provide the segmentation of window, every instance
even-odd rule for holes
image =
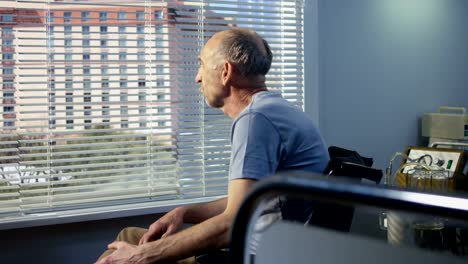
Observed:
[[[84,94],[83,101],[86,102],[91,102],[91,93],[87,92],[85,93]],[[85,116],[86,114],[86,113],[90,113],[91,112],[86,112],[85,110]],[[85,108],[86,110],[86,107]]]
[[[4,121],[3,124],[4,128],[7,129],[13,129],[14,126],[15,128],[15,121]]]
[[[100,12],[99,14],[99,18],[100,22],[106,22],[107,20],[107,12]]]
[[[100,33],[103,34],[107,34],[108,27],[106,26],[100,26]]]
[[[145,75],[146,71],[144,70],[146,70],[145,65],[138,65],[138,74],[141,75]]]
[[[126,18],[126,12],[124,11],[120,11],[118,14],[118,19],[121,20],[125,20]]]
[[[2,55],[2,59],[5,60],[12,60],[13,58],[13,53],[3,53]]]
[[[109,81],[107,80],[102,80],[101,83],[101,88],[105,88],[103,89],[109,88]]]
[[[13,28],[11,27],[4,26],[2,29],[2,35],[9,35],[13,34]]]
[[[10,23],[14,22],[13,15],[11,14],[2,14],[2,22],[5,23]]]
[[[83,48],[90,48],[90,40],[88,39],[84,39],[83,38],[82,43]]]
[[[109,116],[110,112],[109,111],[109,106],[102,106],[102,115],[103,117],[108,116]]]
[[[84,121],[84,128],[87,129],[91,129],[92,127],[92,120],[86,119]]]
[[[2,71],[3,75],[9,75],[13,74],[13,68],[9,67],[4,67]]]
[[[144,32],[145,26],[143,25],[137,25],[137,33],[140,34],[144,34]]]
[[[142,21],[144,20],[144,11],[137,11],[136,14],[136,19]]]
[[[74,120],[66,120],[66,128],[69,129],[73,129],[73,126]]]
[[[64,47],[68,49],[71,49],[72,47],[72,40],[70,39],[65,39],[64,42]]]
[[[100,40],[100,46],[103,47],[107,47],[107,40]]]
[[[82,22],[88,22],[89,20],[89,12],[87,11],[82,11],[81,14]]]
[[[156,40],[156,47],[160,48],[164,47],[164,42],[163,38],[157,37]]]
[[[145,44],[145,39],[138,39],[137,42],[137,47],[140,48],[144,48]]]
[[[127,66],[125,65],[120,65],[119,68],[119,74],[122,75],[126,75],[127,73]]]
[[[53,172],[50,181],[22,184],[11,179],[11,186],[0,182],[0,223],[6,215],[26,219],[36,212],[53,212],[59,217],[62,209],[81,209],[85,211],[96,206],[143,201],[170,199],[178,200],[226,195],[228,166],[230,156],[229,119],[222,112],[209,110],[200,99],[199,85],[193,81],[198,68],[198,56],[203,44],[214,32],[236,25],[258,30],[270,43],[275,57],[267,85],[301,107],[303,103],[303,24],[302,0],[236,1],[179,1],[169,0],[147,1],[87,1],[24,1],[12,15],[15,24],[2,25],[1,49],[0,59],[5,63],[13,53],[14,68],[3,63],[1,72],[11,76],[0,77],[0,95],[9,98],[13,93],[17,106],[2,105],[0,109],[10,111],[0,122],[15,121],[17,126],[9,126],[8,132],[0,136],[0,150],[10,148],[2,138],[12,135],[25,142],[26,146],[17,149],[18,155],[11,159],[9,150],[0,152],[0,161],[8,161],[14,166],[28,170],[20,172],[31,178]],[[7,0],[9,6],[17,6],[19,1]],[[43,61],[54,54],[56,59],[52,62]],[[174,16],[169,18],[168,8]],[[20,14],[26,18],[17,19]]]
[[[124,39],[119,39],[119,45],[121,48],[126,47],[126,40]]]
[[[65,23],[71,22],[71,12],[64,12],[63,14],[63,18]]]
[[[73,93],[66,93],[66,102],[69,103],[73,102]]]
[[[10,113],[14,112],[14,107],[12,106],[4,106],[3,108],[3,112],[6,113]]]
[[[164,25],[160,24],[157,24],[156,23],[155,28],[156,33],[163,33],[164,29]]]
[[[154,19],[156,20],[160,20],[164,19],[164,14],[163,10],[158,10],[154,12]]]
[[[90,75],[90,67],[88,66],[84,66],[83,69],[83,75]]]
[[[102,67],[101,65],[101,75],[108,75],[109,71],[108,73],[108,69],[109,69],[107,65],[103,65]],[[108,85],[107,86],[108,88]]]
[[[12,89],[14,87],[13,80],[3,80],[2,88],[5,89]]]
[[[128,102],[128,94],[124,92],[121,92],[120,97],[120,101],[121,103]]]
[[[88,26],[82,26],[82,34],[85,35],[89,35],[90,33],[90,27]]]
[[[108,61],[108,53],[101,53],[100,58],[101,61]]]
[[[103,92],[102,95],[102,99],[101,97],[102,101],[103,102],[109,102],[109,93],[107,92]]]
[[[52,49],[54,48],[55,43],[53,38],[49,38],[48,40],[47,38],[47,48]],[[4,46],[8,46],[6,45],[4,44]]]
[[[83,83],[83,88],[86,89],[90,89],[91,87],[91,81],[89,80],[84,80]]]
[[[65,26],[64,27],[64,35],[71,35],[72,31],[72,26],[68,25],[67,25]]]
[[[2,46],[5,47],[12,47],[13,43],[14,42],[10,39],[2,39]]]
[[[65,88],[68,89],[72,89],[73,87],[73,81],[71,80],[66,80],[65,83]]]
[[[119,59],[120,61],[127,60],[127,53],[125,52],[120,52],[119,55]]]
[[[129,115],[128,114],[128,106],[121,106],[120,110],[120,114],[123,116]]]

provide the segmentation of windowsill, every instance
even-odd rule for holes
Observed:
[[[162,201],[158,201],[142,203],[111,206],[73,210],[52,212],[32,214],[18,217],[13,216],[5,219],[0,219],[0,230],[12,229],[51,225],[80,222],[126,217],[153,214],[164,213],[169,211],[178,206],[188,205],[212,201],[226,196],[219,196],[217,197],[201,198],[182,200]]]

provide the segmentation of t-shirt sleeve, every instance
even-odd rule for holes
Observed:
[[[232,147],[231,160],[229,172],[229,176],[230,180],[234,179],[245,178],[259,180],[264,177],[274,174],[277,170],[280,159],[281,147],[281,140],[278,132],[272,124],[264,115],[256,113],[249,113],[242,116],[234,123],[232,131]]]

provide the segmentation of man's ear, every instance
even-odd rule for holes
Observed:
[[[224,86],[233,81],[233,78],[235,74],[235,65],[227,61],[223,64],[222,77],[222,82]]]

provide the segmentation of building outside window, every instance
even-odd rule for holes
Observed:
[[[272,90],[285,93],[286,98],[296,101],[302,108],[303,62],[294,58],[303,58],[302,24],[296,23],[303,15],[297,1],[286,0],[256,1],[245,6],[227,4],[218,10],[219,2],[242,2],[238,1],[192,1],[186,7],[186,2],[169,0],[124,2],[87,0],[83,1],[30,1],[20,7],[24,20],[13,18],[17,24],[2,27],[2,72],[15,74],[0,79],[3,89],[0,93],[5,98],[15,98],[15,106],[8,115],[4,115],[2,123],[15,119],[20,126],[11,126],[7,133],[22,133],[31,138],[31,149],[25,149],[15,166],[20,166],[31,154],[45,158],[34,160],[35,171],[48,167],[55,172],[53,185],[30,185],[36,196],[21,200],[23,188],[13,189],[0,182],[0,222],[5,210],[7,215],[25,215],[37,211],[52,211],[59,214],[62,208],[92,208],[122,201],[130,203],[127,197],[135,197],[135,201],[149,200],[202,198],[208,196],[225,195],[227,180],[226,166],[229,162],[229,130],[226,125],[229,120],[221,113],[210,113],[208,122],[203,102],[199,97],[198,85],[190,80],[198,68],[197,57],[204,43],[216,30],[231,27],[234,21],[223,19],[221,14],[229,12],[249,27],[264,33],[272,45],[275,58],[270,72],[273,76]],[[195,160],[197,168],[186,167],[184,163],[192,154],[193,144],[199,144],[200,157],[215,157],[206,168],[204,160]],[[262,14],[244,10],[258,6],[287,8],[286,13],[271,11],[265,19]],[[206,175],[191,175],[196,171],[213,171],[217,176],[209,175],[210,181],[203,182]],[[42,151],[51,147],[52,142],[60,142],[60,152]],[[50,142],[34,135],[47,133],[53,128]],[[202,133],[213,126],[217,131],[226,128],[226,133]],[[186,114],[202,117],[187,122]],[[15,60],[15,67],[5,67],[8,60]],[[0,152],[0,160],[8,160],[4,152]],[[7,145],[0,139],[0,150]],[[171,18],[164,8],[171,8]],[[201,181],[194,184],[193,176]],[[53,13],[46,12],[55,9],[55,23]],[[284,74],[284,60],[288,63]],[[74,153],[78,148],[83,155]],[[180,10],[184,17],[177,17]],[[104,156],[106,160],[94,159]],[[144,64],[151,59],[151,65]],[[213,154],[207,150],[216,149]],[[18,1],[6,0],[14,4]],[[184,128],[190,126],[188,133]],[[299,93],[289,92],[296,89]],[[67,182],[60,182],[63,177]]]

